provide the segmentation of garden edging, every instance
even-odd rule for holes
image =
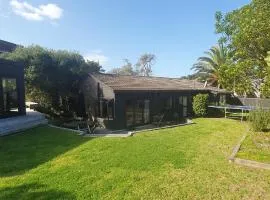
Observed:
[[[238,164],[239,165],[255,168],[259,169],[263,169],[270,170],[270,164],[259,162],[251,160],[244,159],[238,158],[236,158],[236,156],[240,149],[242,144],[245,139],[247,135],[247,133],[245,133],[242,137],[241,139],[236,146],[235,146],[231,155],[229,158],[229,162]]]

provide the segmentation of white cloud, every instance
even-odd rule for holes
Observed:
[[[55,20],[56,20],[61,18],[63,14],[63,9],[58,6],[55,4],[51,4],[51,3],[44,5],[40,5],[37,7],[35,7],[30,4],[26,2],[22,2],[17,0],[11,0],[10,3],[11,6],[14,13],[28,20],[41,21],[46,19]]]
[[[108,62],[109,58],[104,55],[103,55],[101,50],[97,50],[90,52],[91,53],[85,55],[84,58],[86,60],[98,62],[102,65],[106,64]]]
[[[107,56],[103,55],[101,50],[95,50],[91,52],[85,55],[84,54],[84,59],[87,60],[92,61],[99,62],[99,64],[103,65],[107,63],[109,59]]]

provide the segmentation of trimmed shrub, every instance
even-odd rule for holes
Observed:
[[[207,114],[207,110],[209,102],[209,95],[207,94],[199,94],[193,97],[193,109],[195,116],[200,117],[205,117]]]
[[[270,122],[270,112],[269,110],[265,110],[261,108],[257,109],[252,111],[250,111],[249,118],[251,129],[258,132],[265,131],[268,129],[268,125]]]

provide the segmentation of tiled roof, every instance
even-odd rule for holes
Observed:
[[[17,46],[16,44],[12,43],[2,40],[0,40],[0,53],[7,52],[12,52]]]
[[[204,87],[204,83],[199,82],[194,80],[185,80],[177,78],[154,77],[136,76],[119,75],[98,73],[99,74],[92,74],[92,76],[100,81],[114,90],[121,91],[127,91],[131,90],[136,91],[134,90],[143,91],[149,90],[156,91],[166,91],[166,90],[170,91],[193,90],[204,90],[210,91],[208,90],[219,92],[226,92],[226,90],[220,89],[213,87],[210,86]]]

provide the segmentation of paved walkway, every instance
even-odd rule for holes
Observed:
[[[45,119],[44,115],[38,112],[28,109],[27,110],[27,114],[23,116],[12,117],[3,119],[0,119],[0,136],[6,135],[24,130],[42,124],[46,124],[49,122]]]

